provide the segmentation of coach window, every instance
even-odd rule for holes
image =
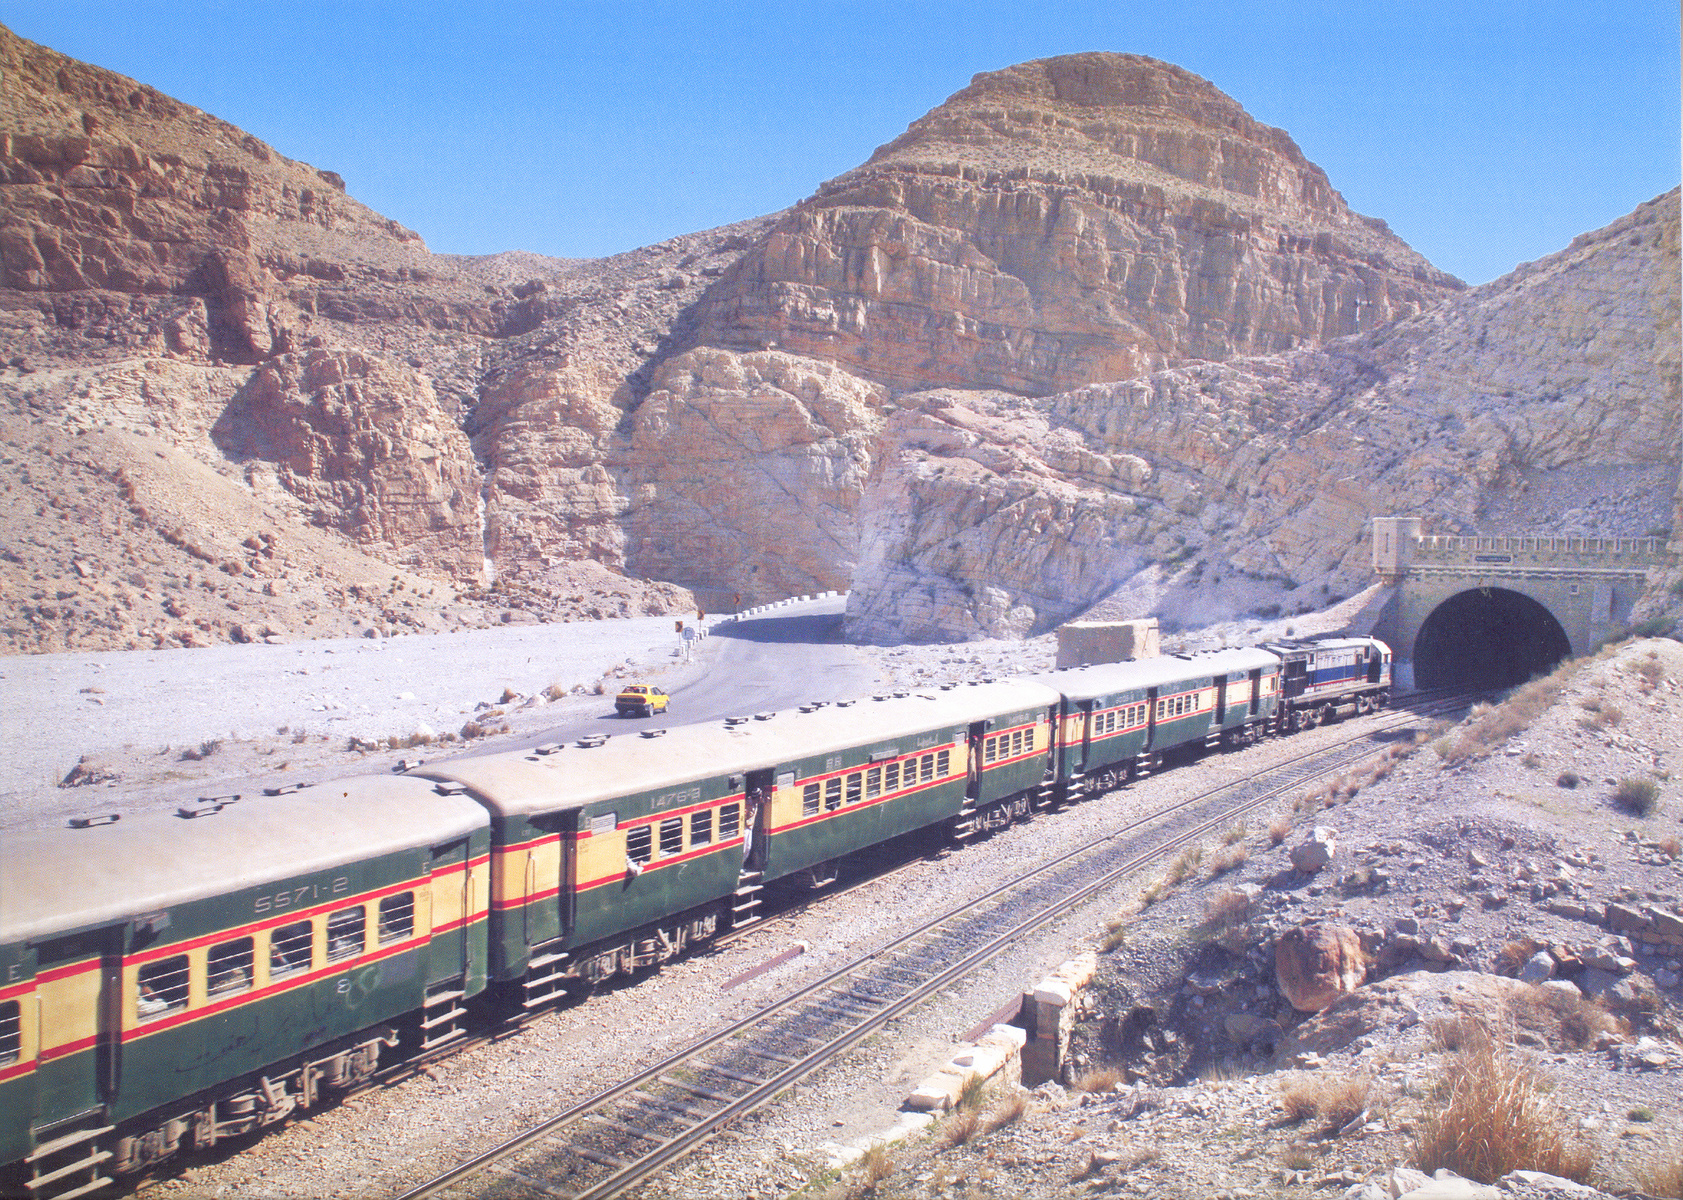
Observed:
[[[718,836],[721,842],[734,838],[738,835],[740,824],[740,808],[738,802],[732,802],[721,807],[719,811]]]
[[[711,809],[702,809],[691,814],[690,823],[690,843],[692,847],[708,845],[712,842],[712,831],[713,813]]]
[[[684,821],[682,817],[671,817],[663,820],[660,825],[660,855],[666,857],[679,854],[683,849],[683,839]]]
[[[177,955],[144,965],[139,969],[138,984],[137,1014],[139,1021],[148,1021],[169,1013],[185,1010],[188,1003],[188,988],[189,968],[187,955]]]
[[[845,800],[848,805],[856,804],[861,800],[862,780],[862,773],[855,772],[849,774],[846,778],[846,793]]]
[[[253,984],[254,941],[250,936],[213,946],[208,953],[207,969],[208,993],[210,997],[228,996],[249,990]]]
[[[313,936],[311,922],[303,921],[276,928],[271,932],[270,951],[270,978],[274,979],[300,971],[308,970],[311,965],[311,953]]]
[[[897,760],[884,765],[884,789],[888,792],[893,792],[899,789],[901,765]],[[907,771],[909,776],[912,771]]]
[[[867,798],[874,798],[880,796],[882,789],[882,769],[878,767],[873,767],[868,769],[866,773],[865,794]]]
[[[826,811],[833,811],[840,807],[842,802],[842,777],[836,776],[825,781],[825,797],[824,806]]]
[[[360,955],[365,947],[366,911],[362,905],[331,912],[327,920],[328,962],[340,961]]]
[[[4,1066],[17,1062],[21,1054],[21,1010],[19,1001],[0,1002],[0,1066]]]
[[[949,774],[950,768],[950,750],[944,749],[937,753],[937,775],[941,777],[945,777]]]
[[[1023,730],[1017,730],[1012,732],[1011,741],[1011,755],[1014,756],[1020,755],[1023,751]]]
[[[820,785],[815,782],[804,786],[803,791],[802,812],[805,817],[819,814],[821,802],[821,792]]]
[[[414,893],[410,890],[385,897],[379,902],[377,921],[377,937],[381,945],[409,938],[414,932]]]
[[[645,824],[634,827],[627,831],[626,846],[626,855],[629,862],[636,863],[646,863],[652,858],[651,847],[652,837],[651,826]]]
[[[983,747],[983,759],[984,763],[991,763],[995,761],[997,756],[997,738],[993,737],[989,737],[984,740]]]
[[[920,773],[920,782],[930,782],[934,777],[934,754],[925,754],[918,761],[917,768]],[[913,777],[913,765],[908,762],[908,783],[914,782]]]

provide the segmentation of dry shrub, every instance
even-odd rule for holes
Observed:
[[[1188,877],[1202,861],[1204,851],[1202,846],[1194,846],[1183,850],[1170,865],[1166,874],[1166,881],[1170,886],[1177,885]]]
[[[1658,845],[1659,850],[1669,858],[1675,860],[1683,855],[1683,842],[1676,836],[1668,836],[1660,841]]]
[[[1291,1121],[1300,1122],[1314,1117],[1323,1119],[1328,1127],[1337,1128],[1349,1123],[1367,1109],[1371,1091],[1371,1079],[1366,1076],[1339,1078],[1328,1075],[1316,1074],[1289,1081],[1282,1086],[1280,1101],[1282,1108]]]
[[[1569,659],[1549,675],[1531,681],[1514,690],[1502,704],[1494,707],[1475,705],[1458,737],[1446,737],[1435,747],[1445,762],[1454,765],[1471,758],[1480,757],[1522,732],[1555,702],[1563,689],[1580,668],[1580,663]]]
[[[1099,943],[1101,952],[1111,952],[1126,944],[1128,933],[1128,926],[1125,919],[1119,916],[1107,922],[1104,933],[1101,937]]]
[[[1593,1152],[1573,1135],[1547,1084],[1533,1068],[1514,1059],[1486,1037],[1479,1045],[1462,1050],[1446,1063],[1441,1088],[1448,1096],[1441,1109],[1427,1119],[1416,1146],[1416,1166],[1429,1173],[1445,1168],[1476,1182],[1490,1184],[1512,1170],[1536,1170],[1585,1183],[1593,1165]]]
[[[1281,845],[1290,834],[1293,827],[1293,823],[1290,817],[1285,815],[1276,816],[1270,823],[1268,829],[1271,844],[1275,846]]]
[[[975,1110],[980,1108],[987,1083],[987,1077],[977,1072],[970,1072],[965,1078],[956,1102],[959,1109]]]
[[[180,761],[199,761],[209,758],[220,750],[224,743],[221,739],[206,739],[197,747],[190,747],[182,751],[180,755]]]
[[[1581,777],[1571,770],[1562,772],[1556,779],[1557,786],[1568,789],[1574,789],[1582,782]]]
[[[1624,810],[1636,816],[1645,817],[1651,816],[1657,806],[1659,788],[1655,780],[1633,777],[1627,777],[1618,782],[1612,799]]]
[[[1224,833],[1222,839],[1223,844],[1230,846],[1242,841],[1246,837],[1248,830],[1247,822],[1241,820],[1230,826]]]
[[[542,694],[548,701],[557,701],[563,698],[567,693],[560,683],[553,683],[543,690]]]
[[[1099,1093],[1112,1091],[1118,1083],[1125,1082],[1125,1074],[1122,1068],[1115,1066],[1103,1066],[1090,1069],[1073,1078],[1070,1085],[1073,1090],[1080,1092]]]
[[[520,698],[520,694],[510,687],[505,686],[500,698],[500,703],[505,704],[512,704]]]
[[[475,721],[469,721],[463,725],[459,733],[462,740],[466,741],[487,735],[487,730]]]
[[[1683,1142],[1674,1140],[1658,1149],[1655,1153],[1636,1173],[1636,1183],[1643,1192],[1660,1200],[1683,1200]]]

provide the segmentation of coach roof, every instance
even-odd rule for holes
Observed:
[[[1265,670],[1278,667],[1279,659],[1264,649],[1242,648],[1199,653],[1185,656],[1171,655],[1117,663],[1097,664],[1047,673],[1032,677],[1035,681],[1058,689],[1071,699],[1081,701],[1128,691],[1157,687],[1260,669]]]
[[[917,736],[944,727],[959,727],[1020,711],[1048,709],[1058,701],[1058,692],[1030,680],[960,685],[949,690],[930,687],[888,697],[753,718],[730,724],[715,722],[676,727],[654,738],[623,734],[597,746],[568,745],[543,756],[531,751],[459,758],[427,765],[415,772],[425,778],[463,783],[497,812],[511,816],[556,811],[715,777],[786,765],[811,756],[862,747],[908,753],[918,749]]]
[[[246,798],[192,819],[159,812],[141,813],[110,824],[91,827],[9,831],[0,846],[0,945],[109,924],[133,916],[405,850],[453,840],[489,824],[483,809],[466,797],[441,796],[419,779],[373,775],[325,783],[282,796]]]

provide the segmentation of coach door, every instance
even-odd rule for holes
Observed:
[[[432,883],[432,928],[430,940],[429,981],[435,982],[467,976],[469,965],[469,943],[467,927],[472,906],[471,875],[469,864],[469,839],[465,838],[432,848],[429,870]]]
[[[973,802],[980,798],[983,748],[988,722],[974,722],[969,726],[967,742],[967,767],[966,798]]]
[[[1249,681],[1249,713],[1253,716],[1258,714],[1260,707],[1261,691],[1260,682],[1262,673],[1261,668],[1250,670],[1248,677]]]
[[[1215,693],[1214,726],[1219,727],[1225,724],[1227,712],[1227,698],[1228,682],[1227,677],[1223,675],[1215,678]]]
[[[118,925],[48,940],[37,945],[36,994],[40,1015],[36,1118],[32,1125],[38,1130],[93,1111],[115,1099],[120,1082],[122,960],[125,926]],[[183,976],[181,1006],[186,1007],[185,980]]]
[[[1375,684],[1381,682],[1381,669],[1382,663],[1380,650],[1375,646],[1370,645],[1367,649],[1367,662],[1366,683]]]

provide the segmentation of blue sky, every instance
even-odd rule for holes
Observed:
[[[4,0],[0,20],[22,36],[137,79],[252,131],[286,155],[341,173],[355,197],[421,233],[433,250],[466,254],[525,249],[558,256],[600,256],[780,209],[859,162],[981,71],[1057,54],[1103,49],[1155,55],[1207,77],[1263,121],[1287,129],[1356,210],[1379,217],[1440,267],[1477,284],[1554,250],[1679,183],[1679,15],[1676,0],[1619,0],[1607,6],[1558,2],[1088,0],[1083,1],[741,0],[457,3],[290,0],[287,4],[140,0]]]

